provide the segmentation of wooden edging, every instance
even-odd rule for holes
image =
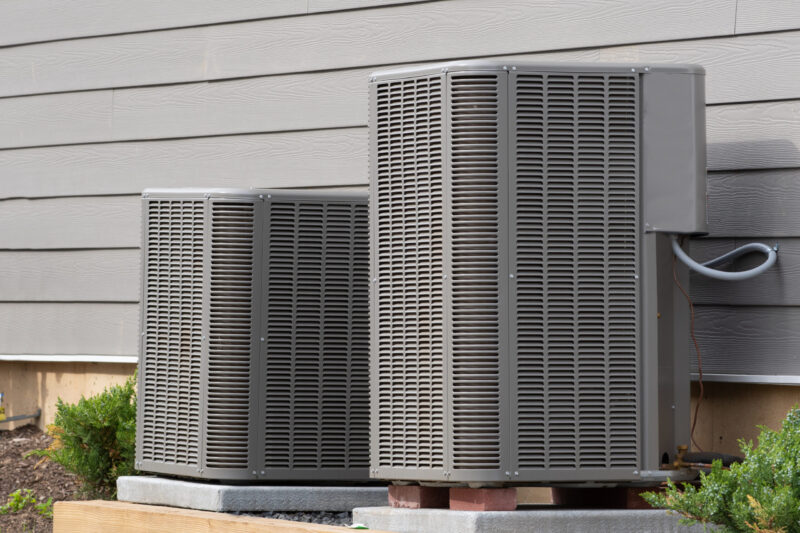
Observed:
[[[54,507],[54,533],[106,533],[112,531],[116,533],[306,533],[336,533],[353,532],[349,528],[280,520],[231,515],[220,513],[110,501],[71,501],[69,502],[57,502]]]

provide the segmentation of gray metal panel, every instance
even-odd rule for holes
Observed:
[[[515,275],[512,294],[512,332],[515,382],[510,386],[514,395],[517,457],[520,480],[548,480],[551,469],[575,470],[575,476],[591,480],[599,468],[622,470],[615,475],[631,478],[639,463],[640,424],[639,401],[639,216],[638,74],[622,70],[615,73],[511,73],[513,119],[512,136],[512,271]]]
[[[267,195],[265,221],[265,284],[263,288],[264,345],[262,350],[264,407],[265,451],[260,461],[267,475],[285,472],[345,479],[366,477],[368,465],[368,229],[366,196],[359,193],[357,202],[344,202],[335,195],[330,198],[293,193]]]
[[[452,441],[450,479],[466,476],[470,480],[495,479],[498,471],[510,470],[509,453],[508,384],[508,328],[507,313],[508,291],[507,214],[508,180],[508,126],[507,75],[501,71],[475,71],[462,70],[447,75],[447,100],[446,123],[447,162],[445,186],[445,271],[446,277],[444,307],[449,323],[445,336],[450,400],[448,404],[450,424],[447,437]],[[469,470],[461,475],[458,470]]]
[[[196,199],[176,198],[147,200],[142,201],[144,222],[143,239],[141,327],[137,439],[137,462],[150,461],[196,469],[200,464],[201,387],[203,299],[203,258],[205,217],[204,201]]]
[[[368,462],[368,296],[368,231],[366,194],[355,192],[219,189],[150,189],[144,192],[143,331],[137,459],[140,470],[199,478],[239,480],[313,479],[337,481],[366,479]],[[288,358],[289,369],[275,363]]]
[[[646,231],[695,234],[708,232],[708,222],[706,212],[706,144],[704,76],[702,71],[691,75],[676,75],[672,73],[650,71],[642,76],[642,168],[643,212]]]
[[[373,475],[380,478],[390,469],[399,469],[413,476],[422,471],[431,472],[433,480],[445,476],[447,411],[445,405],[446,378],[444,344],[445,329],[443,264],[444,214],[443,182],[445,78],[440,74],[414,79],[374,84],[371,91],[371,229],[372,233],[371,262],[373,280],[371,294],[372,425],[371,438]]]

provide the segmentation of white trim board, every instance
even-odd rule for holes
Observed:
[[[138,361],[138,356],[116,355],[84,355],[80,354],[72,355],[51,355],[29,354],[16,354],[12,355],[6,354],[0,354],[0,361],[37,362],[51,363],[54,362],[77,362],[110,363],[136,364]]]

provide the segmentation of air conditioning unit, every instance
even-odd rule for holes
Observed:
[[[689,443],[688,306],[674,284],[669,234],[705,233],[705,136],[703,68],[684,65],[550,64],[471,61],[379,72],[370,77],[371,295],[371,477],[400,481],[475,484],[629,482],[662,478],[661,465],[673,459],[677,445]],[[677,274],[687,288],[686,271],[679,264]]]
[[[368,217],[366,193],[309,192],[281,190],[155,189],[143,192],[141,329],[136,466],[142,471],[188,477],[224,480],[367,480],[369,427],[368,358]]]

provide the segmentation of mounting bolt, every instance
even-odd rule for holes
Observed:
[[[143,330],[141,333],[141,336],[145,336],[145,332]]]
[[[205,335],[202,335],[201,338],[201,340],[205,340],[206,336],[205,338]]]
[[[263,194],[259,194],[259,198],[262,199],[264,198],[264,195]]]
[[[262,336],[260,339],[260,342],[264,342],[265,340],[264,336],[263,338]]]
[[[634,470],[633,473],[633,475],[639,475],[639,471],[638,470]]]
[[[442,278],[445,279],[449,278],[448,277],[448,275],[447,274],[443,274]]]
[[[264,475],[265,473],[266,472],[262,470],[261,473],[261,475]]]
[[[508,471],[506,471],[505,474],[506,476],[510,477],[511,473]]]
[[[637,70],[635,68],[631,68],[631,72],[635,72]]]
[[[511,273],[509,274],[509,278],[513,278],[511,279],[515,278],[515,274]]]
[[[673,410],[676,409],[676,405],[673,404],[671,407]]]
[[[372,281],[373,283],[377,283],[378,279],[377,281],[377,278],[373,278]]]
[[[648,71],[651,69],[648,67],[644,67],[645,72],[646,71]]]
[[[269,193],[267,196],[268,199],[271,199],[272,197],[271,193],[270,195]]]
[[[508,70],[508,67],[506,66],[501,67],[504,69],[502,70]]]
[[[513,70],[517,70],[517,67],[516,66],[512,66],[511,69]]]
[[[639,275],[637,274],[635,274],[634,277],[634,279],[638,280],[639,279]]]
[[[143,193],[143,198],[149,198],[149,193]]]
[[[448,68],[447,67],[443,67],[445,68],[442,68],[442,72],[444,73],[448,72]]]
[[[210,193],[206,193],[205,192],[204,197],[207,199],[211,197],[211,194]]]
[[[253,470],[252,473],[253,475],[257,475],[257,471]]]
[[[519,476],[519,472],[517,471],[515,471],[514,474],[515,476]]]

